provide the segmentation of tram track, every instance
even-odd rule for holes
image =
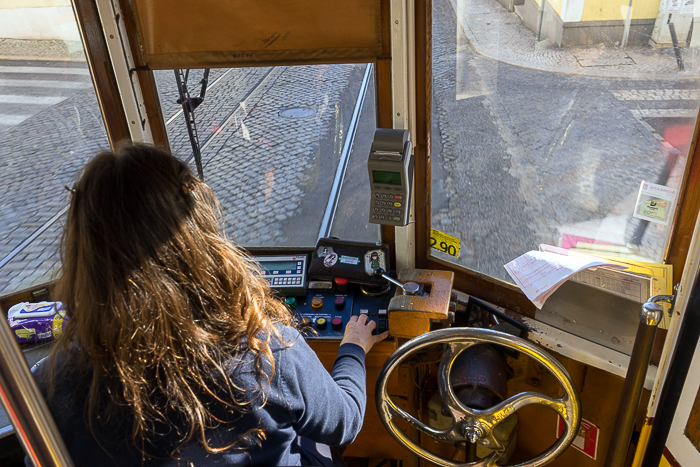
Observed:
[[[229,111],[225,117],[219,121],[219,131],[213,132],[206,138],[201,148],[203,150],[211,144],[218,135],[222,133],[223,129],[230,124],[238,112],[245,109],[246,102],[263,86],[276,67],[271,67],[241,99],[233,110]],[[55,215],[45,222],[27,237],[15,248],[8,254],[0,260],[0,271],[14,259],[35,240],[66,214],[69,206],[67,204]],[[210,89],[220,85],[222,81],[232,70],[230,69],[215,80],[210,87]],[[179,110],[166,121],[166,125],[170,124],[177,118],[183,114],[183,110]],[[192,152],[185,162],[189,164],[195,156]],[[219,153],[217,152],[210,160],[209,162]]]
[[[247,105],[249,99],[255,95],[264,85],[277,67],[271,67],[239,101],[236,105],[233,110],[229,111],[219,122],[216,126],[216,131],[211,132],[205,139],[200,148],[202,153],[211,145],[218,136],[223,134],[225,129],[229,126],[231,122],[236,120],[238,115],[242,110],[245,114],[241,121],[242,122],[248,114]],[[205,168],[220,152],[220,148],[204,165]],[[194,159],[194,153],[191,153],[185,161],[188,165]],[[235,130],[227,137],[227,139],[235,134]]]
[[[227,145],[227,141],[236,136],[250,140],[246,128],[256,124],[248,121],[257,105],[275,85],[278,79],[284,75],[286,69],[277,67],[270,67],[257,77],[253,74],[262,70],[253,70],[249,73],[239,76],[234,83],[239,79],[244,83],[242,97],[236,99],[235,107],[223,114],[215,109],[208,116],[201,119],[206,123],[206,131],[210,132],[200,145],[204,167],[213,162]],[[66,215],[68,208],[67,204],[29,235],[17,246],[0,260],[0,271],[14,260],[31,244],[48,231],[52,226]],[[358,101],[350,126],[350,136],[343,146],[340,165],[334,177],[333,192],[336,198],[339,194],[339,185],[342,181],[347,163],[347,159],[356,128],[359,112],[370,73],[366,70],[363,82],[361,97]],[[322,231],[328,230],[334,216],[337,199],[326,207]],[[212,83],[210,90],[220,88],[231,78],[233,70],[227,70]],[[169,117],[165,124],[171,124],[183,115],[182,108]],[[191,165],[195,154],[191,152],[184,162]],[[219,113],[220,117],[216,120],[211,118],[212,113]],[[211,99],[216,94],[209,94]]]

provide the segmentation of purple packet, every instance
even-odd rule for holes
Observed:
[[[8,322],[13,333],[18,343],[30,343],[53,340],[61,334],[68,318],[66,316],[66,310],[61,302],[51,302],[29,303],[25,302],[14,305],[8,312]]]

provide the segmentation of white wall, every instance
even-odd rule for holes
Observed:
[[[19,1],[13,0],[0,1],[0,38],[11,39],[47,40],[81,41],[73,12],[69,1],[59,0],[25,0]],[[20,4],[24,7],[16,7]]]

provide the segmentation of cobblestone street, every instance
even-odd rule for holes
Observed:
[[[212,69],[209,79],[210,86],[205,101],[196,112],[206,180],[218,195],[225,215],[227,231],[232,238],[249,246],[314,245],[357,96],[365,65],[314,66],[241,69]],[[84,81],[90,78],[84,63],[7,61],[0,71],[0,93],[17,96],[0,100],[7,108],[5,115],[23,115],[22,119],[0,121],[0,177],[5,189],[0,200],[0,258],[4,258],[65,207],[68,200],[67,190],[86,161],[108,145],[94,91]],[[0,295],[48,281],[55,273],[58,262],[57,249],[63,221],[61,217],[0,269]],[[185,160],[192,152],[180,106],[173,71],[157,71],[156,77],[172,150]],[[192,96],[198,94],[202,70],[192,70],[189,84]],[[302,117],[287,118],[280,113],[289,108],[306,109]],[[11,73],[13,65],[34,75]]]
[[[645,227],[631,216],[641,180],[678,187],[685,160],[678,160],[669,168],[671,146],[661,135],[669,124],[692,127],[697,112],[698,80],[685,79],[627,79],[545,71],[508,64],[478,54],[455,16],[454,5],[448,0],[434,1],[434,107],[437,118],[433,122],[433,227],[462,240],[459,264],[510,282],[502,265],[542,243],[559,245],[563,234],[589,232],[593,239],[610,225],[620,232],[613,244],[630,247],[660,262],[665,247],[666,231],[654,223]],[[551,64],[553,53],[545,53],[536,64]],[[647,119],[651,116],[666,116],[666,124]],[[486,3],[482,0],[470,3],[472,7]],[[677,147],[685,155],[687,147]]]

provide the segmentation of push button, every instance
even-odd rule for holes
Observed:
[[[348,282],[348,279],[343,277],[334,277],[334,282],[336,286],[336,290],[340,292],[342,292],[346,290]]]
[[[343,322],[342,318],[338,317],[332,318],[331,325],[334,330],[339,330],[342,328]]]
[[[312,322],[311,318],[305,316],[305,317],[302,318],[300,323],[302,327],[307,327],[311,326]]]
[[[326,318],[320,317],[316,319],[315,322],[317,329],[322,330],[324,330],[327,326],[327,322]]]
[[[339,310],[343,310],[346,302],[344,297],[339,297],[335,299],[334,303],[335,309]]]
[[[297,301],[295,297],[290,297],[285,300],[285,301],[287,305],[291,308],[295,308],[297,305]]]
[[[323,298],[321,297],[314,297],[312,300],[311,304],[314,309],[318,309],[322,308],[323,304]]]
[[[387,327],[387,320],[385,319],[379,319],[377,322],[377,333],[382,333],[386,331]]]

